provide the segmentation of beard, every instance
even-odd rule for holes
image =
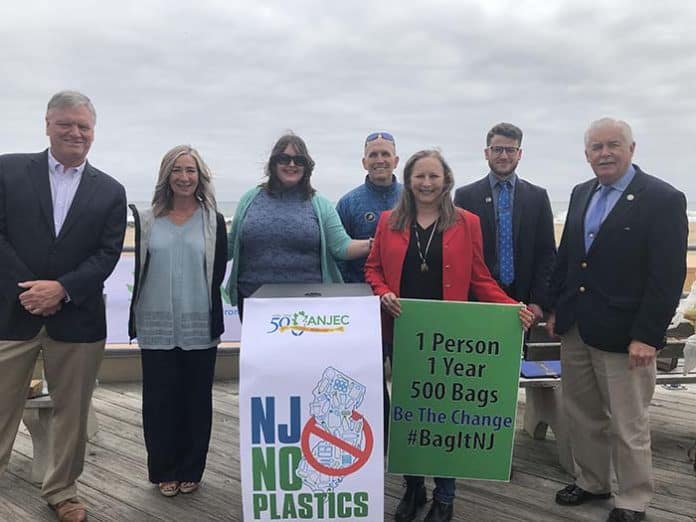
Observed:
[[[504,165],[497,165],[493,162],[489,162],[489,167],[492,172],[496,175],[500,177],[507,177],[513,173],[516,169],[518,162],[509,162]]]

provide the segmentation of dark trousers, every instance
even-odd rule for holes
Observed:
[[[383,342],[382,346],[383,356],[383,364],[382,368],[383,376],[383,415],[384,425],[383,429],[384,433],[384,455],[386,456],[388,452],[389,429],[390,417],[390,394],[387,386],[386,369],[386,363],[388,359],[391,365],[393,346],[389,343]]]
[[[176,348],[169,350],[141,350],[143,381],[143,429],[148,458],[149,480],[154,483],[173,481],[183,481],[200,482],[205,466],[211,433],[212,417],[212,386],[215,366],[217,347],[207,349],[186,351]]]
[[[248,297],[250,296],[247,295],[242,293],[238,286],[237,291],[237,306],[240,323],[243,321],[243,316],[244,300]]]
[[[454,478],[450,478],[434,477],[435,486],[436,486],[433,492],[433,498],[445,504],[452,504],[454,500],[456,483]],[[420,476],[413,476],[405,475],[404,478],[408,488],[419,487],[424,484],[424,477]]]

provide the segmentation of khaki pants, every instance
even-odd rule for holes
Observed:
[[[656,368],[654,363],[648,367],[628,369],[628,354],[602,351],[585,344],[579,336],[578,329],[575,325],[562,339],[561,352],[564,406],[569,420],[569,430],[573,453],[578,469],[576,484],[582,488],[592,493],[603,493],[611,491],[611,472],[612,464],[617,479],[618,489],[615,493],[615,507],[643,512],[651,500],[654,492],[650,431],[648,408],[654,392]]]
[[[48,464],[42,487],[42,496],[52,505],[77,495],[76,481],[82,471],[87,437],[87,421],[89,407],[98,371],[103,357],[105,340],[89,343],[70,343],[55,341],[47,335],[43,327],[34,339],[19,341],[0,341],[0,474],[6,469],[23,412],[28,388],[39,351],[43,353],[44,369],[49,391],[54,405],[51,421]]]

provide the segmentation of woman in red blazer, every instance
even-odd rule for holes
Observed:
[[[479,218],[470,212],[453,207],[451,192],[454,185],[452,170],[438,151],[426,150],[414,154],[404,166],[404,189],[394,210],[381,215],[371,251],[365,265],[365,279],[380,298],[383,310],[383,322],[384,342],[391,344],[393,331],[393,318],[400,314],[399,297],[459,301],[467,301],[471,292],[479,301],[516,304],[514,300],[507,296],[491,276],[484,262]],[[453,478],[435,478],[436,487],[433,493],[433,503],[424,521],[434,522],[451,520],[455,486]],[[402,522],[413,520],[418,509],[427,501],[423,477],[406,476],[407,489],[395,513],[396,520]],[[525,329],[532,325],[533,315],[525,306],[520,311],[520,319]]]

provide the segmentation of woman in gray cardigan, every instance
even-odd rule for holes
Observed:
[[[212,387],[217,348],[223,329],[222,305],[220,291],[226,265],[226,230],[223,216],[217,213],[209,169],[195,149],[182,145],[171,149],[163,158],[151,208],[141,213],[132,205],[136,228],[136,268],[129,328],[130,338],[137,337],[141,352],[143,379],[143,426],[148,458],[149,480],[159,485],[160,492],[167,497],[197,490],[204,470],[210,437],[212,418]]]

